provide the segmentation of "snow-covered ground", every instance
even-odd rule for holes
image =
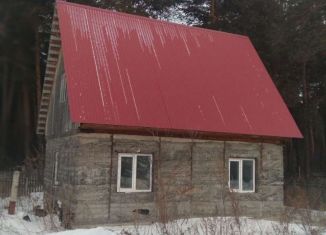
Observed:
[[[21,197],[17,203],[17,213],[14,215],[8,215],[6,208],[9,202],[8,198],[4,199],[0,199],[0,235],[50,235],[135,235],[157,235],[161,234],[174,235],[195,235],[240,234],[319,234],[326,235],[326,228],[316,227],[312,227],[304,224],[286,223],[264,220],[256,220],[242,217],[238,220],[233,217],[196,218],[190,219],[182,219],[171,222],[167,224],[136,225],[116,226],[106,226],[89,229],[64,230],[60,225],[57,216],[51,215],[44,217],[38,217],[33,215],[33,207],[37,205],[42,205],[43,193],[34,193],[29,197]],[[22,218],[28,215],[30,221],[27,221]]]
[[[39,192],[40,193],[31,193],[30,197],[20,197],[16,204],[16,215],[9,215],[8,212],[9,198],[1,199],[0,197],[0,235],[9,235],[13,234],[17,235],[24,234],[28,235],[45,234],[51,231],[58,231],[54,228],[60,228],[59,223],[57,216],[52,216],[40,217],[34,216],[33,209],[36,206],[40,206],[40,208],[43,208],[43,193]]]
[[[208,235],[231,234],[303,234],[326,234],[321,228],[314,228],[314,232],[310,231],[305,231],[301,225],[294,224],[282,225],[280,223],[264,220],[255,220],[247,218],[240,218],[240,225],[236,223],[234,218],[228,217],[219,217],[215,218],[198,218],[183,220],[178,220],[164,226],[159,224],[155,224],[136,227],[135,226],[113,227],[100,227],[92,229],[83,229],[59,232],[50,235],[127,235],[131,234],[140,235],[159,235],[163,234],[170,235]]]

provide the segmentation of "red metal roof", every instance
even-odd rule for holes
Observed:
[[[281,97],[249,39],[243,36],[185,26],[81,5],[58,1],[57,5],[65,68],[68,79],[68,95],[72,122],[113,125],[131,127],[144,127],[174,130],[181,130],[282,137],[301,137],[301,134]]]

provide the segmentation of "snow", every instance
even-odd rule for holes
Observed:
[[[39,192],[35,193],[31,193],[29,197],[20,197],[16,204],[16,215],[9,215],[7,208],[9,204],[9,199],[11,198],[0,199],[0,235],[23,235],[27,234],[36,235],[46,234],[46,232],[51,230],[56,231],[55,228],[59,228],[59,222],[57,216],[49,215],[43,218],[33,215],[33,208],[37,206],[41,209],[43,208],[43,192]],[[31,221],[27,221],[22,218],[27,215]]]
[[[34,206],[43,206],[43,193],[32,193],[30,197],[20,197],[17,203],[17,213],[14,215],[8,215],[7,208],[10,198],[0,199],[0,235],[21,235],[25,234],[32,235],[148,235],[171,234],[196,235],[237,234],[311,234],[313,230],[318,234],[326,235],[326,227],[314,227],[302,224],[279,222],[259,219],[253,219],[245,217],[236,218],[234,217],[215,217],[201,218],[181,219],[169,222],[168,224],[155,223],[147,225],[133,225],[111,226],[105,226],[94,228],[85,229],[65,230],[61,227],[57,215],[48,215],[45,217],[38,217],[32,214]],[[31,221],[27,221],[22,218],[27,215]]]
[[[48,231],[52,229],[52,225],[51,218],[49,215],[44,218],[37,217],[30,214],[31,213],[18,212],[17,214],[13,215],[9,215],[5,213],[2,213],[0,217],[0,235],[23,234],[46,234],[46,231]],[[28,215],[31,221],[31,222],[23,220],[24,215],[25,216]]]
[[[52,233],[51,235],[105,235],[126,235],[133,234],[148,235],[171,234],[195,235],[240,234],[295,234],[302,235],[311,233],[311,231],[305,231],[301,225],[295,224],[279,224],[281,223],[265,220],[256,220],[244,217],[239,219],[239,225],[234,217],[212,217],[210,218],[202,218],[184,219],[173,221],[166,225],[157,223],[149,225],[144,225],[136,227],[132,225],[116,227],[99,227],[91,229],[80,229],[67,231],[56,233]],[[323,230],[314,227],[313,230],[321,232]],[[325,231],[322,233],[315,233],[326,235]]]
[[[60,232],[56,233],[51,233],[51,235],[115,235],[119,234],[107,228],[101,227],[96,227],[98,228],[88,229],[80,229],[65,231]],[[48,235],[50,235],[49,233]]]

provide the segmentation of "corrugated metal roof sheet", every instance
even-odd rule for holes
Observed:
[[[179,25],[132,15],[125,14],[59,1],[57,5],[65,68],[68,79],[68,91],[71,116],[74,122],[85,123],[104,124],[131,127],[145,127],[175,130],[184,130],[283,137],[301,137],[301,134],[281,97],[248,38],[243,36]]]

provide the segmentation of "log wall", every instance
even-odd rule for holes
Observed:
[[[47,151],[45,175],[45,189],[49,206],[55,198],[62,202],[67,221],[75,226],[94,225],[108,223],[118,223],[139,221],[143,222],[162,221],[174,218],[219,215],[240,215],[260,217],[269,217],[278,216],[283,207],[283,154],[281,145],[266,143],[254,143],[230,141],[218,141],[194,139],[121,135],[80,133],[75,135],[59,138],[49,139],[47,143]],[[118,153],[148,153],[153,154],[153,191],[148,193],[117,193],[117,187]],[[228,161],[230,157],[243,158],[254,158],[256,166],[256,193],[230,193],[227,186],[228,174]],[[55,186],[53,181],[55,152],[59,153],[60,160],[58,172],[59,185]],[[143,215],[133,212],[139,209],[149,209],[149,215]]]

